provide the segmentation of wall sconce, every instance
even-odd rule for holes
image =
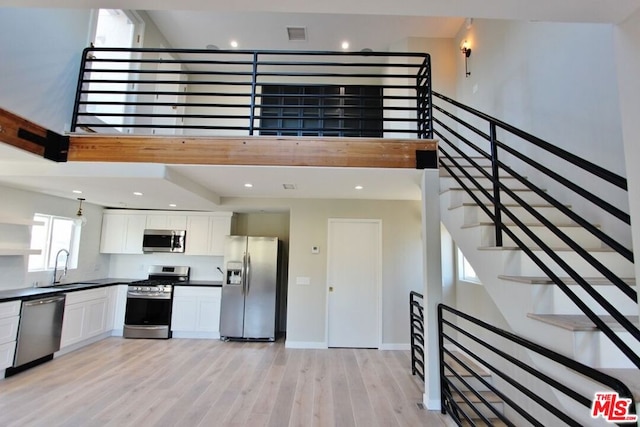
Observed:
[[[470,57],[471,53],[471,49],[468,41],[464,40],[460,45],[460,49],[465,59],[465,77],[469,77],[471,73],[468,69],[468,63],[467,59]]]

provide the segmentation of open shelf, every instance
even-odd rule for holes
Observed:
[[[40,221],[35,221],[32,219],[25,218],[15,217],[0,215],[0,224],[18,225],[33,226],[44,225],[44,222]]]
[[[42,251],[38,249],[20,248],[0,247],[0,256],[12,256],[35,255],[39,255]]]

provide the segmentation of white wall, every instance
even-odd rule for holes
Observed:
[[[0,55],[3,59],[0,63],[0,107],[1,107],[57,132],[69,130],[82,51],[88,44],[90,10],[60,9],[18,9],[2,8],[0,12]]]
[[[421,216],[420,201],[293,200],[291,204],[291,212],[288,306],[287,317],[287,342],[325,343],[327,254],[328,218],[349,218],[382,219],[383,283],[382,307],[383,327],[382,344],[409,344],[408,317],[408,295],[411,290],[422,291],[423,283],[421,233]],[[310,277],[311,285],[295,285],[297,276]],[[310,248],[315,245],[320,247],[320,254],[312,254]]]
[[[457,99],[462,102],[507,122],[616,173],[625,176],[625,171],[618,92],[613,47],[613,26],[605,24],[571,24],[490,20],[476,19],[470,29],[463,27],[456,38],[456,47],[466,38],[471,44],[472,54],[469,59],[470,77],[464,78],[464,57],[458,50],[458,76]],[[542,179],[542,186],[596,223],[600,223],[624,242],[629,244],[628,230],[617,220],[609,218],[574,194],[556,188],[553,181]],[[628,209],[627,194],[607,186],[601,186],[548,155],[543,155],[546,165],[576,182],[589,184],[584,187],[624,210]],[[518,141],[511,141],[525,154],[541,158],[540,152]],[[533,181],[541,179],[530,168],[521,167],[525,174]],[[514,161],[506,161],[513,166],[518,166]]]
[[[640,111],[640,81],[638,77],[640,70],[640,8],[629,19],[616,28],[615,34],[618,81],[620,94],[620,107],[622,119],[622,129],[625,151],[625,157],[628,174],[629,198],[631,214],[633,241],[633,249],[636,254],[640,253],[640,170],[638,166],[640,162],[640,121],[637,116]],[[640,263],[636,263],[636,277],[640,277]]]
[[[99,247],[102,219],[102,207],[86,203],[83,206],[83,213],[87,220],[87,224],[82,228],[78,264],[78,269],[69,270],[65,281],[87,280],[107,277],[109,257],[99,253]],[[3,202],[0,208],[0,215],[29,219],[33,218],[34,213],[39,213],[71,217],[75,217],[78,207],[78,201],[56,197],[0,186],[0,198]],[[31,286],[34,281],[38,281],[40,286],[48,284],[52,281],[52,272],[27,273],[27,256],[0,256],[0,290],[23,288]],[[30,241],[30,230],[24,226],[20,243],[16,241],[11,244],[20,244],[29,247]],[[4,225],[3,227],[23,227]],[[6,236],[2,235],[0,241]]]
[[[191,280],[222,280],[222,274],[218,271],[216,267],[222,268],[223,264],[223,257],[217,256],[187,256],[183,254],[153,253],[154,254],[126,255],[118,255],[114,254],[110,255],[109,272],[108,277],[126,279],[146,279],[148,276],[148,270],[150,265],[168,265],[187,266],[191,267],[190,276]]]

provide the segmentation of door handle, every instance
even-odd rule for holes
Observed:
[[[251,274],[251,260],[250,253],[247,253],[246,280],[246,293],[248,294],[250,290]]]
[[[329,292],[333,292],[334,290],[333,286],[330,286],[329,288]]]

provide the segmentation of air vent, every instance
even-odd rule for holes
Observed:
[[[283,184],[283,188],[286,190],[294,190],[296,189],[296,185],[294,184]]]
[[[287,27],[288,39],[290,41],[307,41],[307,36],[306,27]]]

